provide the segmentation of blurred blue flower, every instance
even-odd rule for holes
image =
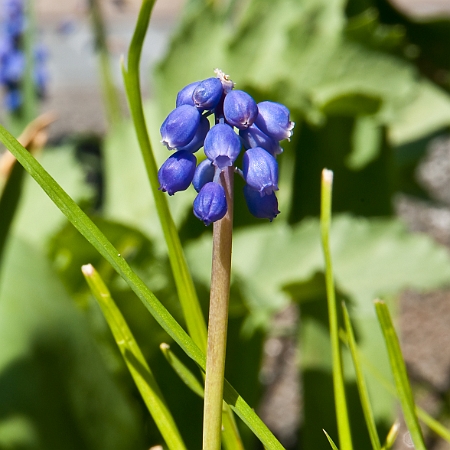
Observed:
[[[0,85],[2,85],[4,92],[4,102],[7,109],[12,112],[19,111],[22,105],[23,98],[21,91],[26,68],[26,59],[23,46],[23,35],[26,25],[26,20],[23,0],[3,0],[0,4]],[[33,78],[36,88],[36,93],[39,97],[43,97],[48,83],[48,75],[45,65],[47,58],[47,53],[44,47],[40,45],[36,47],[34,51],[33,70]]]

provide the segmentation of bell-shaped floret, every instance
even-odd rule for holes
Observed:
[[[281,104],[275,102],[265,101],[258,104],[258,115],[255,121],[255,123],[260,130],[269,136],[278,141],[285,139],[288,139],[292,136],[295,123],[290,121],[290,114],[288,108]]]
[[[272,155],[262,148],[256,147],[246,151],[243,156],[243,176],[248,185],[253,189],[259,192],[261,196],[265,195],[269,195],[274,191],[278,190],[278,165],[276,160]]]
[[[281,212],[278,209],[278,202],[276,196],[274,192],[268,195],[261,196],[259,192],[253,189],[250,186],[246,185],[244,187],[244,196],[247,206],[249,210],[252,215],[258,218],[265,218],[271,221]]]
[[[195,199],[193,204],[193,208],[195,216],[204,222],[206,226],[223,218],[227,211],[227,202],[224,188],[221,185],[214,182],[207,182],[202,188]]]
[[[186,86],[181,90],[178,92],[176,100],[176,107],[183,106],[181,105],[186,105],[195,106],[192,96],[194,91],[201,81],[198,81],[191,83]]]
[[[234,90],[225,96],[223,109],[226,121],[231,125],[236,127],[241,130],[247,129],[255,120],[258,114],[258,108],[253,98],[245,92],[240,90]]]
[[[177,150],[181,151],[182,150],[191,152],[195,152],[199,150],[204,144],[204,139],[205,141],[206,136],[210,129],[210,125],[209,121],[206,117],[202,116],[198,127],[193,139],[192,139],[190,143],[183,147],[179,147]]]
[[[240,152],[241,146],[240,139],[231,126],[227,124],[219,123],[212,127],[205,138],[204,145],[205,154],[212,163],[221,170],[223,170],[227,167],[232,166]]]
[[[209,182],[213,181],[216,168],[208,158],[199,164],[196,169],[192,183],[196,191],[199,192],[204,185]]]
[[[223,93],[223,89],[222,84],[218,78],[211,77],[199,83],[193,92],[192,96],[195,106],[201,111],[214,109],[218,104],[222,97]]]
[[[244,130],[240,130],[239,134],[243,140],[244,146],[247,149],[255,147],[259,147],[263,148],[267,151],[273,156],[280,154],[283,150],[279,144],[279,142],[273,139],[264,133],[254,124],[253,124]]]
[[[160,185],[159,189],[163,192],[168,192],[169,195],[172,195],[176,192],[186,190],[189,186],[193,179],[196,167],[196,158],[192,153],[184,151],[178,151],[169,157],[162,165],[158,172],[158,178]]]
[[[201,115],[195,107],[188,105],[183,105],[173,110],[168,116],[163,123],[160,130],[162,138],[162,143],[167,146],[168,149],[174,149],[188,145],[194,137],[200,122]]]

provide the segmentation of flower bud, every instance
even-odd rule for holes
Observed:
[[[186,86],[181,90],[178,92],[176,100],[176,107],[183,106],[181,105],[186,105],[195,106],[192,96],[193,93],[196,88],[200,83],[200,81],[196,81],[196,82],[191,83]]]
[[[162,165],[158,172],[158,179],[160,183],[160,190],[167,193],[172,196],[175,192],[186,190],[192,181],[195,172],[196,164],[196,158],[192,153],[185,151],[178,151],[169,157]]]
[[[285,139],[289,139],[293,134],[292,130],[296,124],[290,121],[289,110],[283,105],[278,103],[267,101],[265,101],[258,104],[258,115],[255,121],[255,123],[260,130],[267,135],[278,141]]]
[[[240,153],[241,145],[240,140],[236,133],[234,132],[232,127],[227,124],[219,123],[212,127],[205,138],[204,147],[205,154],[212,163],[221,170],[223,170],[227,167],[232,165]]]
[[[192,98],[196,107],[201,111],[214,109],[217,105],[221,99],[223,94],[223,89],[222,84],[218,78],[211,77],[207,79],[200,82],[193,92]]]
[[[281,154],[283,150],[277,141],[268,136],[264,133],[254,124],[253,124],[244,130],[240,130],[239,133],[244,143],[244,147],[247,149],[255,147],[260,147],[264,149],[269,152],[272,156],[276,157],[276,155]]]
[[[270,195],[273,191],[278,190],[278,165],[274,157],[265,150],[259,147],[255,147],[246,151],[243,156],[243,176],[248,185],[253,189],[259,192],[261,196]]]
[[[195,216],[204,222],[206,226],[224,217],[227,211],[227,204],[225,190],[221,185],[214,182],[209,182],[204,185],[195,199],[193,204],[193,208]]]
[[[209,182],[213,182],[215,171],[215,167],[208,158],[200,163],[197,167],[193,178],[192,183],[196,191],[199,192],[204,185]]]
[[[252,215],[258,218],[266,218],[272,221],[280,212],[278,209],[278,202],[276,196],[274,192],[268,195],[261,196],[259,192],[253,189],[250,186],[246,185],[244,187],[244,196],[247,206],[249,210]]]
[[[160,130],[162,138],[162,143],[167,146],[168,149],[173,149],[185,146],[191,142],[196,132],[200,122],[200,114],[195,107],[188,105],[183,105],[173,110],[168,116],[163,123]]]
[[[206,136],[210,129],[210,125],[209,121],[206,117],[202,116],[200,120],[200,123],[194,136],[192,140],[186,146],[180,147],[176,150],[180,151],[185,150],[183,151],[188,151],[193,153],[197,151],[204,145],[204,141]]]
[[[255,120],[258,114],[258,108],[256,103],[250,95],[243,91],[239,90],[234,90],[225,96],[223,109],[226,121],[231,125],[236,127],[241,130],[248,128]]]

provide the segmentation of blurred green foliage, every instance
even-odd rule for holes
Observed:
[[[248,214],[241,195],[242,183],[236,179],[236,207],[227,378],[256,409],[263,390],[258,380],[264,337],[271,334],[271,317],[294,301],[301,307],[301,326],[296,331],[301,357],[300,365],[303,388],[303,419],[299,441],[304,448],[329,449],[323,428],[336,440],[323,270],[318,223],[320,172],[324,166],[335,172],[333,207],[340,214],[333,222],[331,241],[339,297],[347,299],[361,352],[387,376],[390,370],[371,300],[380,295],[392,301],[403,288],[431,289],[449,282],[450,256],[427,237],[409,234],[393,215],[393,195],[399,191],[426,196],[412,176],[428,141],[450,125],[449,55],[442,43],[450,40],[448,22],[415,23],[399,14],[384,0],[252,0],[217,4],[190,0],[168,53],[154,74],[155,98],[147,105],[146,114],[157,161],[161,163],[169,153],[159,144],[159,124],[173,107],[177,91],[192,81],[209,77],[216,66],[229,73],[239,89],[247,89],[258,101],[267,99],[287,104],[297,124],[293,138],[281,156],[280,203],[282,213],[273,224],[259,222]],[[88,291],[80,271],[81,264],[94,263],[106,281],[152,368],[189,448],[200,448],[202,402],[182,384],[159,352],[159,343],[170,341],[125,284],[84,240],[79,236],[33,182],[27,179],[9,236],[0,279],[0,380],[0,447],[7,449],[139,449],[162,441],[147,414],[99,310]],[[101,208],[94,211],[95,194],[84,182],[80,165],[74,161],[70,146],[46,150],[40,161],[73,197],[82,202],[102,230],[177,319],[183,322],[157,217],[132,126],[127,120],[118,124],[105,136],[103,157],[104,197]],[[192,188],[171,198],[169,203],[182,237],[205,313],[207,309],[211,233],[190,213],[194,193]],[[367,378],[378,427],[385,432],[393,421],[394,402],[372,376]],[[355,448],[369,448],[352,371],[347,373]],[[247,448],[257,448],[252,436],[243,430]],[[179,357],[195,372],[193,364],[173,348]],[[350,368],[349,355],[344,355],[344,364]]]

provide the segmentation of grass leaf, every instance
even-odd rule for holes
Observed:
[[[333,450],[339,450],[337,446],[335,444],[331,438],[325,430],[323,430],[323,431],[327,438]]]
[[[322,176],[321,213],[320,220],[322,244],[325,262],[325,275],[328,307],[329,323],[333,365],[332,363],[334,395],[340,446],[344,450],[353,450],[345,390],[345,385],[342,364],[340,342],[338,333],[339,329],[337,311],[333,271],[329,241],[331,217],[331,201],[333,172],[323,169]]]
[[[194,393],[203,398],[204,393],[204,389],[202,385],[194,374],[182,363],[170,349],[170,345],[163,343],[159,346],[162,352],[167,361],[180,378]]]
[[[149,411],[169,448],[173,450],[182,450],[186,449],[185,445],[174,420],[168,408],[158,385],[137,343],[120,311],[117,307],[101,277],[91,264],[82,267],[82,272],[92,292],[100,307],[135,383]]]
[[[181,305],[189,333],[196,344],[202,351],[206,352],[207,333],[205,321],[185,258],[178,234],[169,209],[166,196],[159,189],[159,182],[157,176],[158,170],[147,129],[141,96],[139,64],[144,40],[155,0],[143,0],[128,55],[128,64],[122,66],[122,70],[127,97],[141,152],[155,202],[158,215],[167,245],[169,257]]]
[[[380,300],[376,300],[375,305],[379,321],[385,340],[389,356],[391,367],[393,373],[397,391],[406,424],[411,435],[416,450],[426,450],[422,434],[415,410],[415,405],[408,378],[406,368],[401,351],[399,341],[392,322],[389,311],[385,303]]]
[[[362,370],[357,347],[349,315],[345,303],[342,304],[343,309],[345,326],[350,350],[356,375],[356,379],[360,400],[369,434],[373,449],[376,450],[380,450],[381,446],[376,427],[376,425],[368,394],[367,388]]]

